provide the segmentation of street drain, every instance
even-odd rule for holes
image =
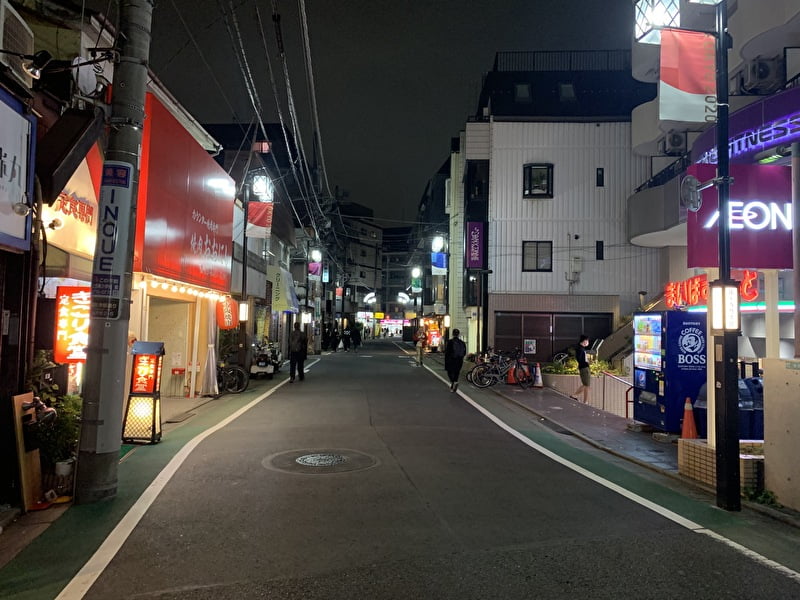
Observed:
[[[283,452],[266,457],[262,461],[262,465],[266,468],[292,473],[307,474],[331,474],[358,471],[368,469],[377,465],[378,461],[376,458],[363,453],[352,450],[340,449],[303,449]]]

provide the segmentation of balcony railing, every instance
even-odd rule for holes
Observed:
[[[599,51],[534,51],[500,52],[496,53],[493,71],[510,72],[516,71],[521,72],[584,71],[631,71],[631,50],[601,50]]]

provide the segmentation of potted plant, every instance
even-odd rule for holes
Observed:
[[[58,398],[52,403],[52,407],[56,409],[57,415],[52,424],[39,430],[37,434],[43,471],[48,472],[55,471],[57,475],[65,476],[70,474],[77,450],[80,432],[80,420],[82,405],[81,395],[69,394]]]

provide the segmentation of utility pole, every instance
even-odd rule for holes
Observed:
[[[87,352],[82,421],[75,494],[77,503],[89,503],[116,496],[117,490],[117,469],[121,439],[122,414],[127,383],[125,379],[132,282],[133,255],[141,146],[153,6],[152,0],[120,0],[119,56],[114,74],[108,147],[103,168],[99,207],[99,220],[92,275],[89,343]]]

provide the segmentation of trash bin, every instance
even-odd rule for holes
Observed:
[[[751,431],[752,439],[764,440],[764,421],[763,386],[763,378],[758,376],[743,379],[750,390],[753,401],[752,429]]]
[[[738,379],[739,410],[739,439],[753,439],[752,433],[753,409],[753,401],[750,389],[743,379]]]
[[[703,383],[698,392],[698,396],[693,405],[693,410],[694,418],[699,437],[702,439],[707,439],[707,388],[705,383]]]
[[[763,391],[757,401],[751,389],[753,384],[748,385],[747,380],[739,379],[738,383],[739,401],[739,426],[738,431],[739,439],[763,439]],[[693,406],[694,416],[699,438],[707,438],[707,410],[706,383],[700,387],[697,398]],[[755,428],[753,424],[760,419],[760,430]],[[755,407],[759,403],[761,407],[757,417]]]

